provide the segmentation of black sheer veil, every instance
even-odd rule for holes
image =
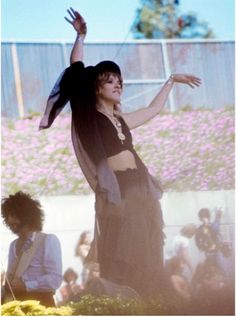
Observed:
[[[66,68],[60,75],[53,88],[49,96],[45,110],[39,126],[39,130],[46,129],[50,127],[69,100],[71,106],[72,114],[71,133],[74,150],[78,161],[84,175],[93,191],[101,194],[110,202],[115,204],[121,201],[119,186],[113,171],[108,166],[106,157],[101,138],[96,122],[94,109],[95,97],[94,82],[98,73],[101,73],[108,69],[112,71],[120,72],[119,66],[111,61],[105,61],[101,62],[95,66],[84,67],[83,63],[79,61]],[[88,155],[85,149],[84,145],[89,139],[87,134],[91,135],[91,140],[93,147],[94,155]],[[89,133],[84,134],[85,130]]]

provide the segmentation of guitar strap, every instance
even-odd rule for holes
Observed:
[[[31,247],[25,251],[22,252],[18,257],[18,259],[12,269],[11,272],[7,272],[12,276],[12,279],[19,278],[22,276],[22,275],[26,270],[30,264],[34,256],[36,250],[41,243],[44,242],[45,238],[46,238],[46,234],[42,232],[36,232],[36,235],[34,240],[32,243]]]

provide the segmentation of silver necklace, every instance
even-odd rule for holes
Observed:
[[[110,114],[103,110],[104,109],[99,109],[99,111],[108,116],[114,121],[111,121],[115,123],[115,127],[117,131],[117,135],[120,140],[123,145],[123,141],[127,138],[126,137],[122,131],[122,126],[120,122],[115,116],[114,114]]]

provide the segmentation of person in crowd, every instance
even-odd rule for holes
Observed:
[[[5,224],[18,238],[11,243],[9,250],[8,266],[6,276],[6,290],[9,299],[25,300],[30,299],[39,300],[43,306],[55,306],[54,297],[55,290],[59,287],[62,281],[62,266],[61,247],[58,238],[53,234],[47,234],[42,232],[44,217],[43,211],[39,201],[32,198],[29,194],[20,191],[2,200],[2,216]]]
[[[92,236],[90,231],[88,230],[84,231],[83,231],[80,236],[78,242],[76,246],[75,255],[81,258],[81,259],[83,263],[85,259],[89,252],[92,240]]]
[[[99,264],[97,263],[89,263],[87,266],[88,272],[88,276],[85,286],[85,290],[91,282],[92,281],[95,279],[99,278],[100,277]]]
[[[181,258],[177,256],[175,256],[170,259],[166,261],[166,273],[168,274],[170,285],[171,294],[179,296],[182,300],[189,301],[191,298],[191,291],[190,286],[188,280],[184,277],[183,272],[184,266],[185,264]]]
[[[222,209],[217,209],[215,213],[215,218],[213,222],[211,222],[211,211],[207,208],[203,208],[198,211],[198,216],[202,224],[198,228],[196,232],[195,239],[196,244],[200,251],[204,252],[206,257],[206,261],[216,266],[224,271],[221,258],[222,258],[221,250],[222,242],[222,238],[220,234],[220,223],[222,215]]]
[[[202,262],[198,263],[194,276],[192,280],[193,288],[195,294],[198,295],[204,296],[208,295],[212,292],[220,291],[226,287],[226,280],[220,269],[211,263],[204,261],[206,262]]]
[[[189,270],[192,275],[194,271],[194,267],[189,253],[189,247],[190,239],[195,235],[196,231],[197,228],[195,224],[191,223],[189,223],[181,228],[180,233],[180,234],[175,236],[173,240],[173,250],[174,256],[177,256],[180,260]]]
[[[77,282],[78,278],[78,276],[76,272],[71,268],[69,268],[64,272],[63,279],[63,284],[59,290],[59,296],[57,297],[58,305],[63,305],[69,302],[73,297],[76,294],[82,290],[80,286]]]
[[[161,206],[159,201],[163,193],[160,183],[149,174],[148,170],[139,157],[133,146],[131,130],[140,126],[157,116],[161,111],[166,103],[170,92],[176,83],[187,85],[193,88],[201,85],[201,80],[196,76],[189,74],[172,74],[151,102],[149,106],[129,113],[122,112],[121,101],[121,96],[123,89],[123,80],[120,67],[114,62],[109,60],[101,61],[95,66],[85,66],[83,62],[83,48],[87,30],[87,26],[83,17],[76,11],[71,8],[68,12],[71,18],[65,18],[73,27],[77,33],[71,53],[70,61],[71,65],[61,74],[49,97],[45,111],[39,127],[41,129],[48,129],[69,100],[72,111],[72,141],[77,159],[83,172],[95,194],[96,200],[95,204],[96,214],[94,239],[88,257],[94,256],[93,261],[99,263],[100,269],[100,277],[121,285],[126,285],[136,290],[145,298],[153,297],[160,289],[164,265],[163,260],[163,223]]]
[[[220,224],[223,212],[222,208],[215,208],[215,217],[213,223],[211,220],[211,211],[207,208],[201,208],[198,213],[201,224],[198,228],[195,235],[196,246],[205,254],[205,260],[198,264],[192,281],[193,290],[196,298],[197,305],[204,303],[208,305],[214,305],[220,312],[220,307],[223,305],[230,307],[234,306],[235,298],[235,286],[232,280],[232,272],[228,272],[227,267],[227,257],[231,256],[232,252],[231,246],[224,243],[223,239],[220,233]]]
[[[192,295],[193,299],[193,304],[196,311],[202,310],[207,315],[207,310],[211,310],[211,316],[213,310],[215,316],[218,315],[222,315],[221,310],[225,313],[226,310],[233,311],[235,306],[234,301],[235,301],[234,290],[228,287],[226,278],[221,269],[213,263],[208,261],[204,261],[199,263],[196,268],[191,284]],[[228,314],[231,315],[231,313]]]
[[[92,240],[92,235],[90,231],[88,230],[86,230],[82,232],[79,238],[78,242],[76,246],[75,253],[75,258],[80,261],[76,261],[76,265],[79,271],[80,271],[81,279],[81,284],[84,285],[85,285],[88,278],[89,271],[84,262],[85,262],[85,258],[86,258],[90,249]]]

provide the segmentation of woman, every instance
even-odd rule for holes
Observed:
[[[86,284],[88,278],[89,272],[88,268],[85,265],[85,259],[87,256],[89,252],[91,246],[92,240],[92,235],[90,231],[86,230],[87,231],[83,231],[80,236],[75,249],[75,256],[77,260],[76,263],[77,269],[79,268],[81,280],[82,287],[83,286]]]
[[[166,262],[166,268],[169,278],[170,287],[169,291],[169,295],[174,296],[179,296],[179,298],[188,301],[190,300],[191,296],[190,286],[187,279],[186,278],[183,273],[184,269],[184,265],[185,265],[181,258],[177,257],[179,256],[174,256]]]
[[[71,66],[62,73],[49,97],[46,110],[40,124],[40,129],[50,127],[53,121],[63,108],[66,102],[70,101],[72,112],[72,143],[81,168],[96,196],[95,208],[96,212],[95,238],[92,250],[96,250],[97,259],[100,266],[100,276],[118,284],[127,285],[133,288],[145,297],[154,296],[161,283],[161,279],[163,268],[163,253],[162,214],[159,202],[162,192],[157,181],[153,179],[133,148],[131,130],[145,123],[160,113],[175,82],[186,84],[192,87],[200,85],[200,79],[191,75],[179,74],[171,75],[167,81],[148,107],[129,113],[123,113],[120,109],[121,94],[123,86],[121,72],[119,66],[111,61],[103,61],[95,66],[84,67],[83,60],[83,44],[87,30],[86,24],[82,16],[71,8],[68,12],[72,20],[65,18],[74,28],[78,33],[70,57]]]

